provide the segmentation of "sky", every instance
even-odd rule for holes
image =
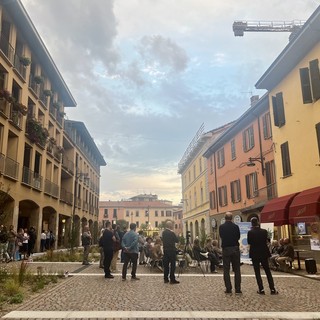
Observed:
[[[231,26],[235,20],[258,21],[280,21],[307,20],[319,4],[317,0],[240,0],[41,0],[21,0],[77,103],[77,108],[66,108],[66,119],[83,121],[108,165],[101,168],[100,200],[116,200],[127,199],[140,193],[157,194],[159,199],[171,200],[175,205],[181,201],[181,178],[178,172],[178,164],[193,137],[204,122],[206,132],[237,119],[249,107],[251,95],[264,95],[264,91],[256,90],[254,85],[287,44],[289,33],[276,33],[248,32],[242,37],[235,37]]]

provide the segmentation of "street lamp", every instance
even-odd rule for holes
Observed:
[[[248,162],[245,164],[250,167],[255,166],[255,163],[253,162],[260,162],[261,164],[262,175],[264,175],[265,170],[264,161],[265,160],[263,156],[259,156],[261,157],[249,157]]]

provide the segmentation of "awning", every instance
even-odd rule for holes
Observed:
[[[269,223],[273,222],[275,226],[279,226],[287,224],[289,224],[289,207],[293,200],[299,193],[294,193],[292,194],[280,197],[273,199],[266,203],[266,204],[261,212],[260,217],[260,222],[263,223]]]
[[[318,221],[320,216],[320,187],[316,187],[311,189],[305,190],[300,193],[293,200],[290,206],[289,213],[289,220],[290,224],[294,224],[298,222],[314,221]]]

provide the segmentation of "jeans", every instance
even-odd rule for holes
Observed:
[[[132,269],[131,274],[132,278],[135,278],[136,276],[137,265],[138,257],[138,253],[133,253],[125,252],[124,255],[124,262],[122,272],[122,278],[124,279],[126,278],[128,262],[129,263],[131,260],[132,264]]]
[[[83,263],[87,264],[88,262],[89,264],[88,259],[90,251],[90,245],[84,245],[83,248],[84,248],[83,257]]]
[[[267,277],[268,282],[270,290],[274,290],[274,283],[272,275],[269,267],[268,258],[263,258],[259,259],[252,259],[256,280],[260,291],[264,289],[262,280],[261,276],[260,267],[260,262],[261,264]]]
[[[105,276],[107,276],[111,274],[110,269],[110,267],[113,255],[113,250],[104,250],[104,270]]]
[[[168,280],[169,274],[170,272],[170,281],[174,281],[175,279],[176,258],[176,252],[174,251],[165,251],[164,253],[163,260],[164,276],[164,280]]]
[[[236,292],[240,292],[241,290],[241,282],[240,261],[240,253],[239,246],[235,246],[231,247],[226,247],[222,249],[223,264],[224,276],[224,281],[227,292],[232,290],[232,286],[230,276],[230,264],[231,264],[235,275],[234,280],[234,284]]]

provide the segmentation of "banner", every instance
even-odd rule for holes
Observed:
[[[241,261],[243,262],[250,263],[249,252],[249,246],[247,240],[247,234],[248,232],[251,228],[251,223],[249,222],[240,222],[236,224],[239,226],[240,232],[240,240],[239,240],[241,256]]]

